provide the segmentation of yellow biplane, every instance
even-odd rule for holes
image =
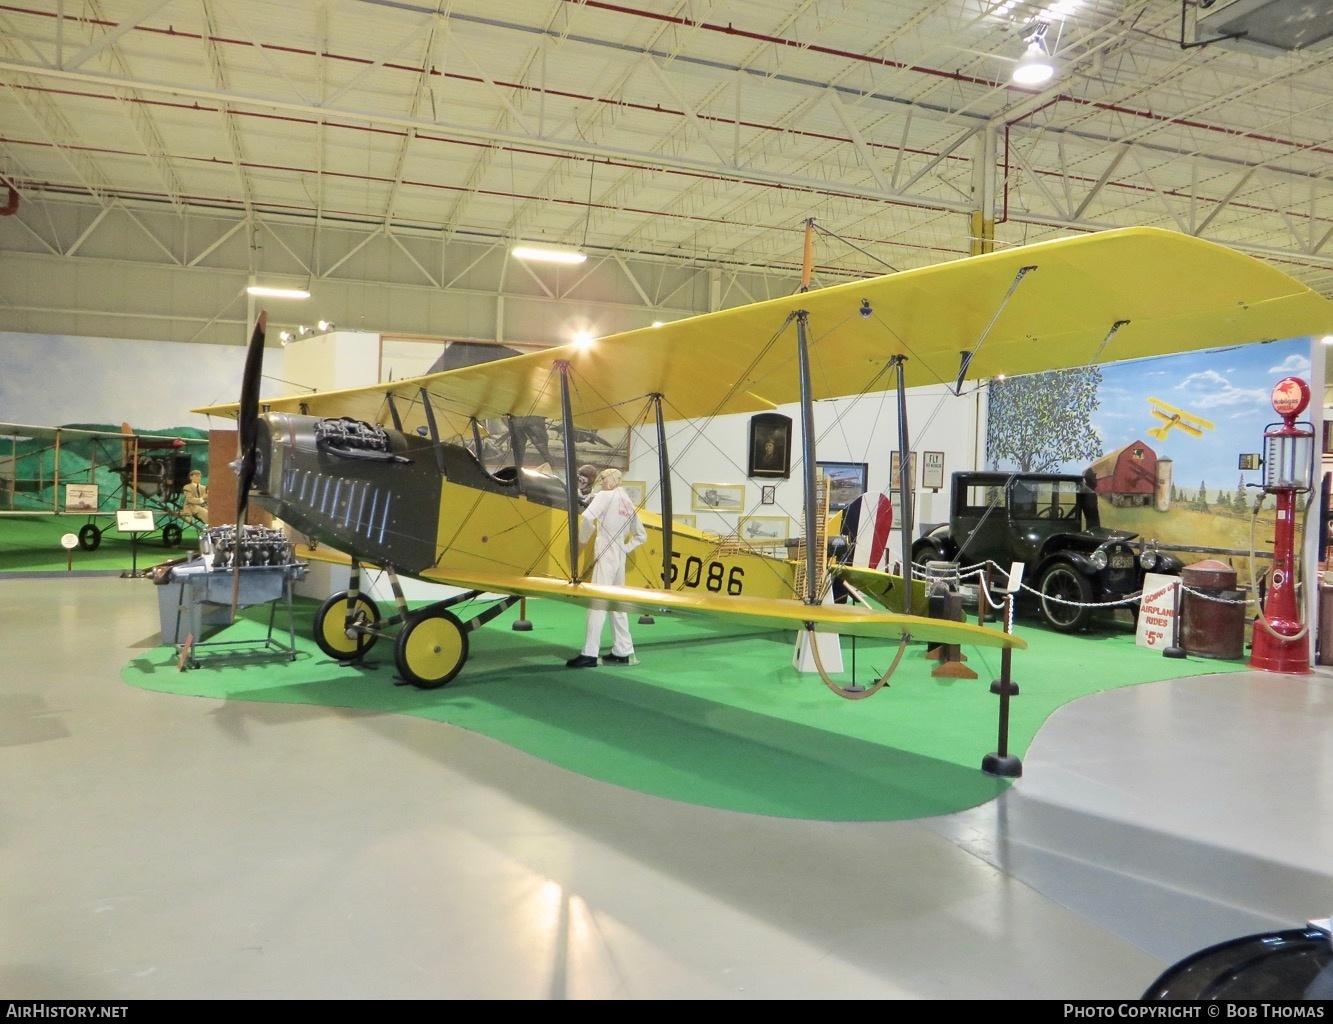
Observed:
[[[1158,440],[1165,440],[1170,430],[1174,427],[1189,435],[1197,438],[1202,437],[1205,430],[1214,429],[1215,424],[1201,417],[1188,413],[1157,398],[1148,397],[1152,415],[1161,421],[1161,425],[1147,430],[1148,435]]]
[[[1020,648],[1024,642],[1003,630],[927,617],[902,581],[871,570],[828,566],[842,581],[882,598],[886,607],[827,603],[812,408],[814,400],[897,388],[900,437],[906,438],[906,388],[998,377],[1333,331],[1333,304],[1274,268],[1219,245],[1158,229],[1128,229],[1034,245],[816,290],[602,338],[589,347],[563,346],[388,384],[257,402],[263,318],[251,341],[241,404],[196,410],[239,418],[240,491],[291,527],[363,564],[405,575],[504,598],[466,623],[449,611],[455,598],[410,612],[400,595],[397,614],[383,620],[353,571],[351,589],[331,596],[316,615],[316,641],[331,656],[353,660],[394,627],[396,666],[403,677],[423,689],[448,683],[468,659],[468,632],[520,597],[549,597],[624,611],[666,610],[744,620],[759,626],[949,644]],[[805,532],[794,559],[771,557],[742,545],[729,549],[702,532],[675,524],[665,421],[771,411],[788,403],[799,404]],[[447,439],[477,435],[484,420],[537,415],[562,424],[566,466],[574,466],[574,433],[636,422],[656,425],[661,515],[643,515],[650,539],[632,555],[624,588],[591,585],[580,562],[576,482],[514,466],[491,473],[472,448]],[[903,550],[910,550],[911,518],[902,516]]]

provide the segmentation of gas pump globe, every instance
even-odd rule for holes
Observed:
[[[1273,409],[1284,418],[1282,423],[1270,425],[1265,433],[1264,491],[1274,493],[1277,507],[1274,537],[1273,566],[1264,607],[1253,623],[1250,668],[1302,674],[1310,670],[1310,648],[1308,628],[1300,621],[1296,591],[1294,537],[1297,493],[1311,490],[1314,430],[1310,423],[1296,423],[1296,418],[1309,405],[1310,389],[1300,378],[1288,377],[1275,384],[1271,397]]]

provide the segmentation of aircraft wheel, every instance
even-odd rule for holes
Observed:
[[[315,614],[313,631],[316,644],[326,655],[339,661],[359,658],[373,646],[379,637],[374,634],[368,634],[356,626],[377,624],[381,617],[376,603],[364,594],[357,594],[352,611],[351,630],[348,624],[349,593],[345,591],[333,594],[325,600]]]
[[[78,533],[79,546],[85,551],[95,551],[100,547],[101,539],[101,531],[94,523],[89,523],[82,526]]]
[[[175,523],[168,523],[162,527],[162,537],[164,545],[168,547],[175,547],[179,545],[181,541],[183,532],[181,526]]]
[[[1092,601],[1093,591],[1091,583],[1073,566],[1058,562],[1045,571],[1038,586],[1042,615],[1052,627],[1062,632],[1074,632],[1086,626],[1092,617],[1092,610],[1086,606]]]
[[[460,671],[468,656],[468,638],[459,619],[445,609],[427,609],[408,620],[399,634],[395,646],[395,661],[399,674],[414,686],[421,689],[432,689],[445,685]]]

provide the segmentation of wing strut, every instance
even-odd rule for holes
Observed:
[[[560,386],[563,433],[562,443],[565,466],[565,481],[567,502],[570,551],[570,582],[579,582],[579,520],[581,507],[578,499],[577,486],[575,438],[571,400],[569,390],[569,364],[567,360],[558,360],[555,365],[560,375]]]
[[[659,459],[659,472],[661,487],[660,503],[662,528],[663,560],[662,584],[664,589],[670,589],[669,585],[673,542],[673,513],[671,491],[671,476],[662,408],[662,394],[654,393],[652,397],[655,412]]]
[[[441,440],[436,419],[427,389],[423,386],[419,390],[431,442],[434,448],[437,463],[441,476],[445,475],[445,463]]]
[[[805,604],[817,605],[820,580],[816,579],[818,527],[816,512],[816,473],[811,379],[807,339],[808,311],[800,310],[795,313],[800,381],[802,432],[802,453],[804,473],[804,492],[806,587]]]
[[[1020,268],[1005,295],[985,329],[971,351],[962,353],[960,367],[954,387],[955,396],[961,393],[961,387],[971,361],[991,330],[1019,285],[1028,273],[1037,269],[1035,265],[1031,265]]]
[[[898,355],[891,359],[896,371],[897,409],[899,433],[899,516],[902,538],[904,590],[903,603],[903,613],[911,614],[913,610],[913,572],[911,554],[911,539],[913,527],[913,511],[911,501],[911,484],[909,473],[911,469],[909,432],[907,422],[907,412],[904,375],[905,357]]]
[[[489,469],[483,456],[483,445],[479,425],[477,418],[474,416],[470,418],[470,422],[474,443],[474,451],[478,461],[482,465],[483,469]]]

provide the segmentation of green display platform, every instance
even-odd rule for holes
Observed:
[[[63,573],[75,575],[103,574],[116,575],[136,570],[144,570],[169,559],[184,557],[198,547],[197,532],[192,528],[185,528],[180,545],[169,547],[163,543],[160,529],[146,538],[135,539],[135,535],[118,532],[114,516],[6,514],[0,517],[0,576]],[[76,534],[87,522],[94,522],[102,532],[101,544],[95,552],[77,547],[68,551],[60,544],[64,534]]]
[[[568,770],[663,798],[755,814],[819,820],[896,820],[947,814],[986,802],[1011,783],[980,771],[985,756],[998,750],[998,697],[989,690],[1000,669],[998,651],[964,649],[977,680],[935,678],[923,644],[910,647],[889,686],[867,699],[850,701],[831,693],[816,676],[792,668],[794,636],[768,632],[715,632],[659,614],[654,625],[632,624],[641,665],[572,670],[563,664],[582,643],[584,611],[558,602],[527,602],[531,632],[512,631],[518,606],[471,634],[471,659],[453,683],[425,692],[395,680],[392,645],[383,640],[371,651],[369,668],[344,667],[322,654],[309,639],[314,602],[298,602],[297,660],[207,660],[201,668],[178,672],[175,649],[161,646],[128,663],[123,680],[151,690],[220,699],[312,704],[419,716],[478,732]],[[1173,660],[1136,646],[1127,625],[1106,633],[1070,637],[1019,625],[1031,647],[1013,656],[1013,674],[1021,693],[1010,701],[1008,752],[1021,758],[1040,724],[1061,704],[1100,690],[1183,676],[1243,670],[1243,663],[1198,659]],[[889,664],[896,647],[842,639],[845,681],[870,682]],[[263,638],[268,611],[260,606],[211,639]]]

